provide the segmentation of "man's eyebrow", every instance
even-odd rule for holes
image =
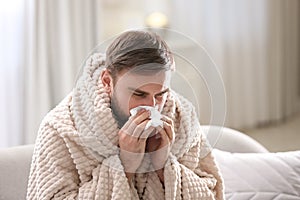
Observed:
[[[149,93],[136,88],[128,87],[129,90],[140,93],[149,94]]]

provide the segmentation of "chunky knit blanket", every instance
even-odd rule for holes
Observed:
[[[127,179],[119,156],[118,139],[118,126],[110,107],[110,98],[104,89],[99,76],[104,67],[105,56],[99,53],[91,56],[87,61],[82,74],[72,92],[44,118],[41,124],[35,146],[28,185],[27,199],[118,199],[122,200],[131,199],[223,199],[223,182],[219,170],[211,153],[211,149],[202,133],[194,108],[188,101],[173,91],[170,91],[162,113],[168,116],[174,120],[176,137],[169,157],[164,168],[164,184],[161,183],[155,171],[151,170],[151,163],[146,155],[138,171],[130,183]]]

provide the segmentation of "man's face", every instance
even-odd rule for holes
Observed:
[[[120,126],[124,125],[128,119],[130,115],[130,110],[138,106],[150,106],[157,107],[159,111],[161,111],[166,101],[167,94],[170,87],[171,71],[161,71],[157,73],[149,75],[143,75],[128,71],[125,71],[117,76],[115,83],[111,89],[111,106]]]

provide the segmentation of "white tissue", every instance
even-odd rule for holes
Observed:
[[[150,126],[157,127],[159,126],[163,128],[163,121],[161,119],[162,115],[161,114],[155,107],[147,106],[139,106],[137,107],[136,107],[130,110],[130,114],[133,116],[136,115],[139,110],[143,108],[150,111],[151,112],[150,116],[150,120],[146,125],[145,130],[149,128]]]

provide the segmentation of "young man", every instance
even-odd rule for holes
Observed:
[[[197,199],[223,199],[223,182],[208,144],[200,130],[200,126],[193,106],[185,99],[171,90],[170,85],[171,72],[175,67],[174,58],[167,45],[159,36],[154,33],[142,31],[129,31],[122,34],[113,41],[106,51],[106,55],[98,53],[93,55],[87,61],[82,74],[71,94],[67,97],[45,117],[40,127],[35,147],[28,186],[27,199]],[[136,109],[136,113],[129,112]],[[157,124],[152,122],[156,120]]]

